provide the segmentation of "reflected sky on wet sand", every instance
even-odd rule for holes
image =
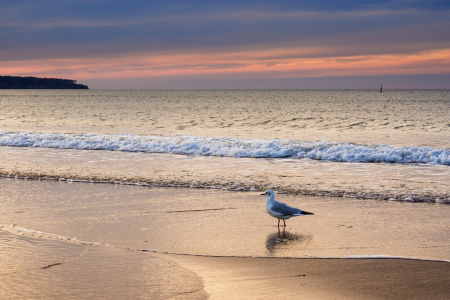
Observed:
[[[153,188],[134,186],[2,179],[0,193],[1,207],[0,224],[4,224],[3,230],[49,237],[53,234],[74,240],[133,249],[184,254],[230,256],[326,257],[336,257],[374,255],[385,255],[446,260],[450,259],[448,243],[448,206],[435,204],[337,198],[276,195],[276,199],[307,211],[312,211],[316,215],[296,217],[288,220],[285,235],[280,237],[277,230],[277,221],[266,213],[264,203],[265,198],[258,193],[200,189],[176,188]],[[28,230],[40,231],[31,234]]]

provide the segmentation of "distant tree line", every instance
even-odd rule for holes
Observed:
[[[88,89],[88,85],[78,84],[77,85],[76,80],[65,79],[49,78],[26,77],[14,76],[0,76],[0,89]]]

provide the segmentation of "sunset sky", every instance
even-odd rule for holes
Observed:
[[[382,82],[384,88],[450,88],[450,0],[414,0],[358,0],[267,1],[263,0],[193,1],[160,1],[68,0],[12,1],[0,0],[0,75],[70,78],[96,89],[119,88],[309,88],[378,88]]]

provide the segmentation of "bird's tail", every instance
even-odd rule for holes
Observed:
[[[305,211],[301,211],[301,215],[314,215],[314,213]]]

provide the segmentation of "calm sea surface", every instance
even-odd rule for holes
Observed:
[[[427,145],[439,147],[450,147],[450,90],[406,91],[385,91],[381,93],[375,90],[269,90],[265,91],[227,90],[94,90],[81,91],[65,90],[1,90],[0,95],[0,128],[5,130],[36,131],[59,133],[67,132],[154,135],[189,135],[218,137],[301,140],[314,141],[324,139],[328,141],[369,143],[376,142],[394,145]]]

